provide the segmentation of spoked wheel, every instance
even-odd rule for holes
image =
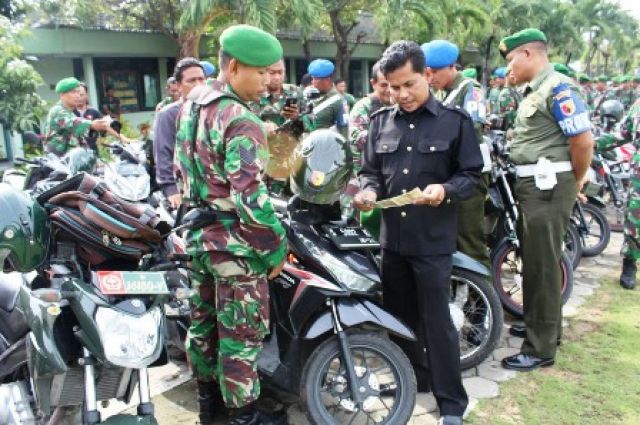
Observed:
[[[359,407],[354,401],[347,373],[337,337],[333,336],[319,345],[309,358],[304,368],[301,384],[302,400],[305,405],[308,418],[312,424],[323,425],[336,425],[340,424],[357,425],[382,424],[392,425],[408,423],[414,407],[416,395],[416,379],[411,365],[407,357],[398,346],[387,338],[375,333],[349,333],[348,340],[358,382],[357,386],[362,403]]]
[[[583,246],[582,254],[586,257],[596,256],[606,249],[610,239],[611,233],[611,229],[606,217],[600,208],[591,204],[583,204],[582,207],[585,220],[586,229],[580,232],[581,239]]]
[[[574,223],[570,222],[568,226],[565,234],[564,245],[564,252],[569,259],[574,271],[578,266],[582,257],[583,253],[582,245],[579,232]]]
[[[477,366],[493,352],[499,341],[503,322],[503,311],[500,299],[492,286],[483,276],[460,269],[454,269],[452,276],[452,300],[449,305],[453,323],[459,333],[460,351],[460,362],[462,370]]]
[[[505,310],[517,318],[523,318],[522,264],[522,259],[515,247],[510,241],[505,241],[498,247],[492,255],[494,279],[494,286]],[[573,286],[573,276],[571,263],[567,255],[563,253],[560,263],[562,278],[562,304],[564,305],[568,300],[571,294]]]

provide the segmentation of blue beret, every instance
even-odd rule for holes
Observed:
[[[445,40],[434,40],[421,46],[426,59],[426,66],[435,69],[447,67],[454,64],[458,58],[459,54],[459,48],[454,44]]]
[[[200,64],[202,67],[206,78],[207,77],[208,77],[216,73],[216,66],[207,61],[201,61]]]
[[[506,76],[506,67],[500,67],[496,69],[495,68],[493,75],[496,77],[501,78],[505,78]]]
[[[335,69],[334,65],[331,61],[324,59],[315,59],[309,64],[307,72],[313,77],[318,78],[326,78],[332,76]]]

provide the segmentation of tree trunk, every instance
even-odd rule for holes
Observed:
[[[304,55],[307,62],[310,62],[312,58],[311,53],[309,42],[309,41],[305,39],[302,44]]]
[[[487,41],[483,63],[482,83],[486,86],[488,85],[489,75],[489,63],[491,52],[491,48],[495,38],[492,34]]]
[[[179,42],[180,48],[178,60],[185,57],[192,57],[199,58],[199,47],[201,36],[199,33],[191,31],[186,31],[179,36]]]
[[[348,32],[341,22],[339,14],[339,9],[335,9],[328,12],[331,20],[333,34],[337,49],[335,60],[336,72],[336,76],[348,81],[348,71],[350,59],[350,56],[348,48]]]

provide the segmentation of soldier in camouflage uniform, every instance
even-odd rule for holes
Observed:
[[[101,119],[91,121],[82,117],[76,116],[73,112],[79,102],[84,90],[77,79],[71,77],[60,80],[55,87],[61,99],[50,109],[43,127],[44,141],[44,147],[47,152],[62,156],[72,148],[78,146],[86,146],[86,139],[89,134],[90,130],[105,131],[117,137],[117,133],[109,127],[108,121]]]
[[[636,262],[640,257],[640,133],[640,98],[632,106],[623,121],[622,126],[623,138],[610,137],[610,135],[604,135],[597,139],[598,149],[605,149],[615,145],[620,146],[632,141],[636,150],[631,161],[631,182],[628,193],[624,227],[624,241],[621,253],[623,258],[622,272],[620,278],[620,285],[626,289],[634,289],[636,285]]]
[[[372,68],[370,83],[374,91],[356,103],[350,113],[349,126],[349,140],[354,160],[354,175],[360,171],[362,164],[362,157],[365,145],[367,141],[369,127],[371,119],[371,115],[384,106],[389,106],[392,101],[388,82],[380,70],[378,61]]]
[[[170,104],[180,99],[181,94],[176,80],[173,76],[168,78],[166,84],[165,89],[167,93],[166,97],[156,105],[155,111],[158,112]]]
[[[505,80],[506,80],[505,84],[499,95],[498,105],[498,109],[497,113],[500,117],[502,121],[502,130],[507,131],[513,129],[519,103],[520,103],[521,97],[516,88],[516,81],[508,70]]]
[[[246,25],[236,25],[225,30],[220,37],[220,67],[227,83],[212,81],[193,90],[179,115],[175,160],[175,167],[183,186],[183,203],[192,207],[216,212],[216,218],[202,228],[189,230],[186,234],[187,251],[192,257],[192,285],[199,290],[193,300],[192,319],[187,348],[198,384],[201,424],[212,424],[220,391],[226,407],[231,411],[230,425],[252,424],[276,425],[286,422],[285,416],[268,414],[257,409],[255,403],[260,393],[257,360],[264,338],[269,332],[269,300],[268,279],[278,275],[284,264],[287,249],[284,229],[276,217],[266,187],[260,178],[268,156],[264,124],[249,109],[245,102],[257,101],[265,90],[268,79],[266,68],[282,58],[282,47],[275,37],[257,28]]]
[[[597,114],[600,107],[604,101],[609,100],[617,98],[616,97],[615,91],[607,87],[607,83],[609,79],[606,75],[602,74],[597,77],[593,101],[589,108]]]
[[[337,90],[334,85],[333,78],[335,67],[331,61],[324,59],[316,59],[309,64],[308,71],[312,78],[313,87],[321,94],[310,101],[313,106],[314,125],[313,129],[332,128],[348,140],[348,130],[349,108],[346,100]]]
[[[499,109],[499,96],[504,86],[505,82],[506,68],[501,67],[494,70],[493,74],[494,80],[494,84],[489,92],[487,100],[487,105],[489,114],[496,114]]]
[[[426,60],[427,72],[431,87],[435,90],[439,90],[444,105],[466,111],[472,118],[478,143],[482,143],[486,112],[486,104],[484,94],[481,86],[477,81],[465,78],[457,71],[455,64],[459,55],[459,49],[455,44],[444,40],[435,40],[422,45]],[[477,191],[475,195],[459,204],[457,248],[462,252],[481,262],[487,267],[491,268],[484,232],[484,206],[487,189],[486,179],[482,179],[478,184]]]
[[[623,76],[622,79],[621,88],[619,94],[619,99],[627,111],[632,106],[636,99],[636,94],[634,89],[632,85],[632,76]]]

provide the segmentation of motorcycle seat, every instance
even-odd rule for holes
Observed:
[[[0,274],[0,309],[9,312],[13,311],[16,304],[22,281],[21,273],[13,272],[15,273],[4,273]]]

